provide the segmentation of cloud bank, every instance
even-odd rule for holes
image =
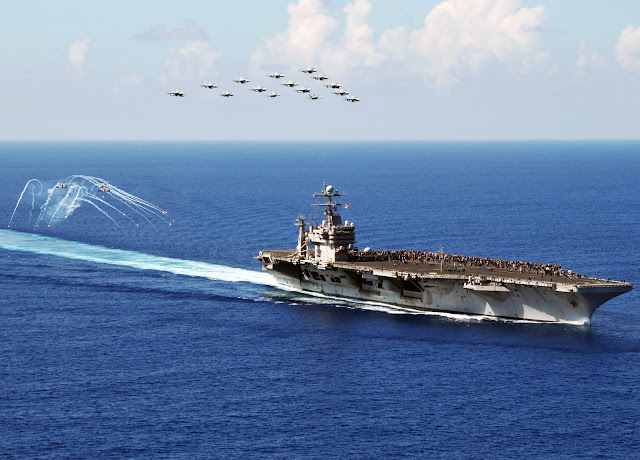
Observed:
[[[90,38],[85,38],[74,42],[69,45],[67,52],[68,61],[71,65],[74,70],[81,74],[84,73],[85,69],[87,56],[92,39]]]
[[[619,62],[622,69],[628,72],[636,73],[640,72],[640,27],[635,28],[632,26],[627,26],[621,33],[615,46],[616,57]]]

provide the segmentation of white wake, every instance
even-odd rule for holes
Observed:
[[[27,233],[22,233],[9,230],[0,230],[0,248],[13,251],[19,251],[53,256],[96,263],[113,265],[145,270],[154,270],[176,274],[230,282],[246,282],[255,284],[276,286],[275,280],[266,273],[221,265],[157,256],[128,250],[112,249],[105,247]]]

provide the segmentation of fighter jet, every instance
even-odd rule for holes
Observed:
[[[316,72],[317,70],[316,68],[308,66],[306,69],[301,69],[301,72],[309,74],[312,74]]]
[[[273,98],[281,96],[281,94],[275,92],[271,92],[268,96],[268,97]]]
[[[286,75],[283,74],[278,72],[274,72],[268,75],[269,77],[277,79],[282,78]]]
[[[335,89],[340,89],[342,85],[339,83],[333,83],[333,82],[324,86],[328,87],[326,88]]]
[[[99,191],[102,193],[108,193],[110,192],[110,188],[103,184],[103,185],[98,188],[98,192]]]
[[[298,86],[298,83],[290,80],[289,81],[282,84],[284,86],[292,88],[293,87]]]
[[[264,87],[259,86],[255,86],[257,87],[252,88],[252,91],[257,92],[264,92],[268,89]]]
[[[348,97],[344,99],[347,101],[352,102],[356,102],[360,101],[360,98],[356,97]]]
[[[311,77],[314,79],[320,81],[327,80],[328,78],[328,76],[321,74],[320,74],[316,76]]]
[[[296,89],[296,92],[301,93],[310,93],[311,89],[303,86],[298,89]]]
[[[234,81],[237,83],[243,84],[249,82],[250,82],[250,80],[246,78],[242,77],[238,78],[237,77]]]
[[[210,89],[217,88],[218,86],[219,85],[209,82],[210,83],[206,83],[199,85],[205,88]]]
[[[64,189],[68,188],[68,185],[65,183],[60,183],[56,185],[56,188]]]
[[[171,91],[166,93],[169,94],[167,95],[178,97],[184,97],[184,93],[181,91]]]
[[[349,95],[350,94],[349,91],[343,90],[344,89],[339,89],[339,90],[334,92],[334,94],[341,96]]]
[[[230,97],[234,95],[234,93],[229,91],[226,91],[220,94],[223,97]]]
[[[313,94],[309,94],[309,98],[312,100],[316,100],[321,98],[321,96]]]

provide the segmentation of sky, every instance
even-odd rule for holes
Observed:
[[[3,1],[0,31],[0,83],[4,89],[0,107],[0,140],[326,140],[639,139],[640,133],[640,0],[394,0],[245,0],[241,2],[189,0],[107,0]],[[312,65],[361,101],[352,104],[300,71]],[[266,75],[277,70],[322,97],[314,101]],[[257,84],[282,94],[275,99],[250,90]],[[169,97],[166,91],[184,91],[185,98]],[[205,81],[218,84],[216,90],[199,87]],[[252,80],[243,86],[232,81],[240,76]],[[234,92],[233,98],[219,97],[226,90]]]

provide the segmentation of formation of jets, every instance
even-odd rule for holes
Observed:
[[[312,89],[303,85],[301,86],[296,82],[289,80],[281,85],[290,88],[295,88],[296,93],[308,94],[311,100],[317,100],[322,98],[322,96],[311,93]],[[311,75],[318,71],[315,67],[308,66],[300,71],[307,74],[317,81],[329,80],[328,76],[321,73],[317,75]],[[350,94],[349,91],[344,90],[340,83],[333,82],[323,85],[329,89],[335,89],[334,94],[341,96],[346,96]],[[285,74],[278,72],[267,73],[268,77],[276,79],[284,78]],[[207,89],[219,88],[217,84],[210,82],[206,82],[199,85]],[[258,85],[250,89],[254,92],[259,93],[266,92],[268,88]],[[178,97],[184,97],[184,91],[169,91],[167,95]],[[249,78],[240,77],[233,80],[239,84],[244,84],[250,82]],[[234,93],[230,91],[224,91],[219,95],[226,98],[234,96]],[[351,96],[344,99],[349,102],[359,102],[360,98]],[[273,91],[265,95],[271,98],[275,98],[282,95]],[[60,188],[66,188],[66,184],[60,184]]]

